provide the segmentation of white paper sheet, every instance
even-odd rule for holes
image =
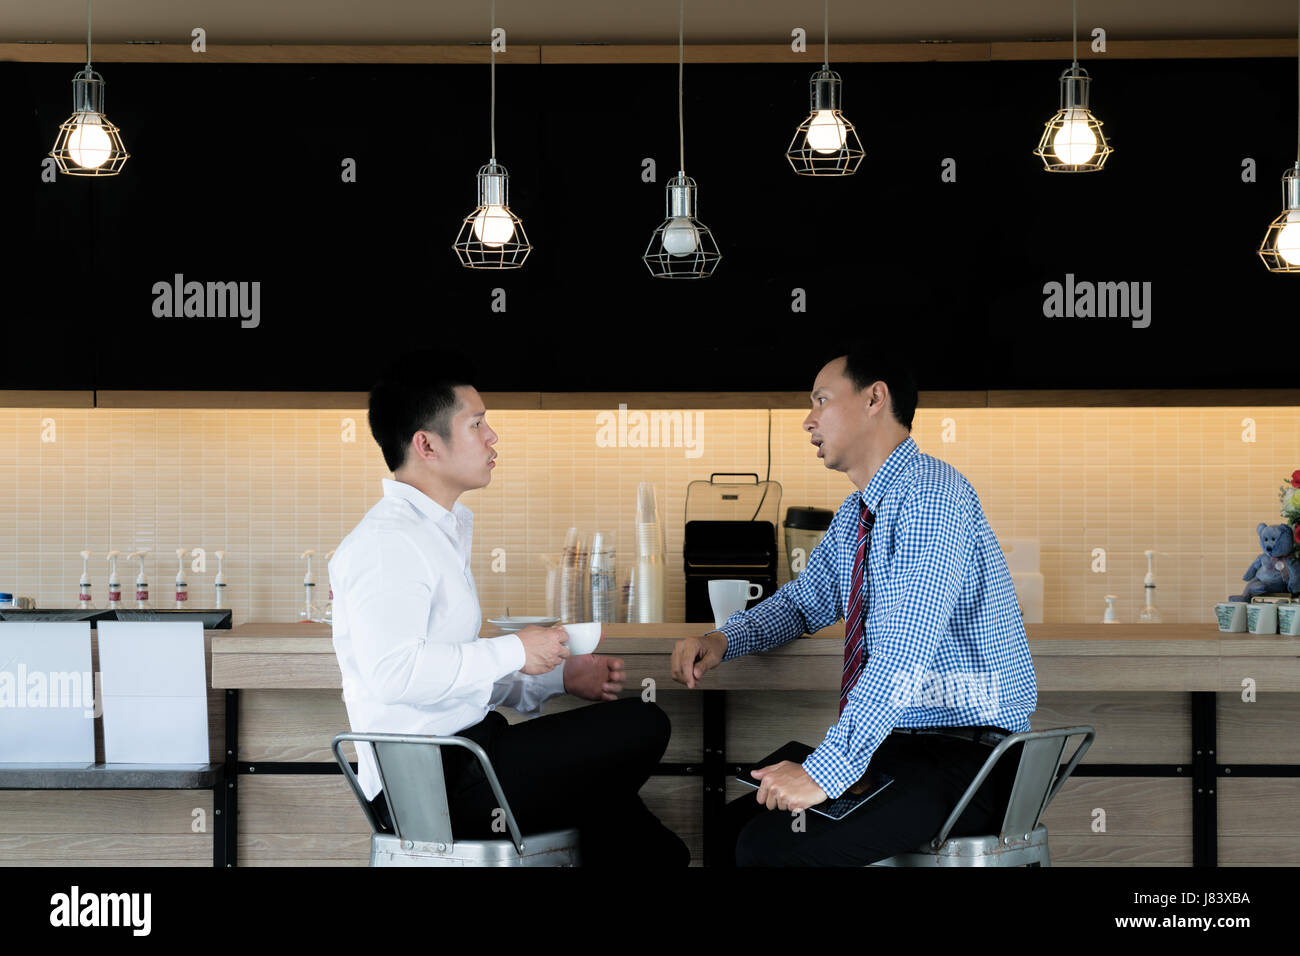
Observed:
[[[98,626],[100,667],[102,674],[105,763],[186,764],[209,763],[206,679],[202,625],[196,622],[101,622]]]
[[[0,763],[61,763],[89,765],[95,763],[90,628],[89,622],[31,623],[0,622]]]

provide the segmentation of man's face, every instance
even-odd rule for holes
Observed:
[[[436,468],[443,479],[465,490],[484,487],[490,483],[496,453],[491,449],[499,438],[485,421],[486,408],[476,389],[471,386],[456,386],[457,407],[450,421],[450,442],[444,442],[433,432],[428,433],[431,446],[439,452]]]
[[[826,467],[840,471],[848,471],[862,453],[872,426],[872,417],[866,412],[870,393],[856,391],[851,380],[845,374],[845,358],[841,357],[830,361],[819,373],[814,383],[811,398],[812,409],[803,422],[803,428],[810,433],[812,444],[818,447],[817,455],[824,460]]]

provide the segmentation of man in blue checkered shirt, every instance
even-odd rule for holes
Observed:
[[[845,472],[854,486],[799,576],[756,607],[730,615],[721,629],[676,644],[673,676],[693,689],[713,666],[744,654],[765,651],[845,619],[846,632],[839,719],[801,764],[786,760],[753,770],[759,793],[733,801],[727,812],[739,865],[862,865],[918,848],[936,835],[995,744],[1009,733],[1027,731],[1038,691],[1018,602],[1002,552],[969,481],[951,466],[919,451],[910,433],[918,393],[912,374],[894,350],[856,348],[828,363],[816,377],[804,426],[826,467]],[[953,835],[997,832],[1020,755],[1016,746],[1004,756],[952,830]],[[888,787],[839,821],[802,811],[839,797],[861,782],[869,766],[895,778]]]

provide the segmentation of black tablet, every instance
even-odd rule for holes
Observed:
[[[891,784],[894,778],[888,774],[870,769],[862,778],[839,797],[808,808],[814,812],[833,820],[840,820],[878,794]],[[785,761],[801,764],[815,748],[796,741],[791,741],[755,764],[755,769]],[[760,786],[760,782],[748,776],[748,772],[738,775],[735,779],[756,789]]]

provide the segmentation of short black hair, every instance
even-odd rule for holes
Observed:
[[[433,431],[449,444],[451,440],[451,419],[457,407],[456,386],[471,386],[472,367],[464,356],[451,350],[417,350],[406,354],[386,370],[370,392],[368,419],[371,432],[382,451],[386,465],[395,473],[404,464],[412,437],[419,430]]]
[[[859,393],[877,381],[883,381],[888,388],[891,399],[892,414],[910,433],[918,400],[918,389],[913,370],[900,342],[858,339],[849,346],[847,352],[840,352],[846,359],[845,373]]]

